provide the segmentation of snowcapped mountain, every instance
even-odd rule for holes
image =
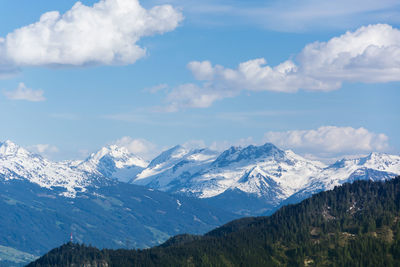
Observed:
[[[344,159],[328,166],[319,162],[306,159],[289,150],[284,151],[269,143],[260,146],[232,147],[221,153],[205,149],[188,149],[179,145],[167,150],[148,164],[122,147],[112,146],[104,147],[83,161],[52,162],[9,141],[0,143],[0,224],[0,243],[19,250],[37,255],[61,242],[72,230],[79,240],[107,246],[123,247],[125,238],[129,237],[137,247],[159,244],[171,235],[186,232],[203,232],[237,216],[250,216],[270,214],[283,205],[300,201],[313,194],[347,182],[361,179],[388,180],[400,174],[400,156],[375,153],[355,159]],[[9,239],[10,234],[27,238],[19,240]],[[130,180],[133,184],[119,182]],[[56,237],[49,240],[49,236]]]
[[[74,198],[78,192],[84,192],[89,187],[106,185],[114,180],[136,184],[171,193],[176,193],[203,199],[216,200],[228,207],[230,211],[246,214],[260,214],[277,207],[283,203],[299,201],[319,191],[331,189],[335,186],[361,179],[383,180],[390,179],[400,174],[400,156],[375,153],[356,159],[344,159],[328,166],[320,162],[306,159],[289,150],[284,151],[269,143],[260,146],[232,147],[221,153],[207,149],[190,149],[180,146],[176,146],[162,153],[149,163],[130,153],[126,148],[113,145],[101,148],[98,152],[91,154],[85,161],[75,161],[53,162],[30,152],[9,141],[0,143],[0,180],[24,179],[49,189],[56,188],[65,190],[60,194]],[[246,207],[238,207],[246,203]]]
[[[139,185],[145,185],[154,188],[160,189],[164,191],[173,191],[174,188],[187,184],[187,179],[207,166],[217,158],[218,152],[207,149],[195,149],[191,150],[178,145],[162,153],[157,157],[151,161],[147,168],[140,173],[132,182]]]
[[[74,197],[78,191],[85,191],[88,186],[98,186],[102,184],[107,184],[110,180],[115,179],[122,181],[128,181],[134,177],[148,165],[146,161],[128,152],[126,148],[114,146],[104,147],[97,152],[92,154],[85,161],[73,161],[53,162],[38,155],[30,152],[8,140],[0,144],[0,176],[5,180],[20,179],[24,179],[46,188],[64,188],[66,191],[61,194],[68,197]]]
[[[65,196],[73,197],[77,191],[85,191],[85,188],[96,180],[90,174],[75,170],[64,163],[58,163],[50,161],[36,154],[31,153],[19,146],[8,140],[0,144],[0,177],[6,181],[16,179],[22,180],[25,179],[31,182],[46,188],[59,187],[65,188],[67,190],[62,194]]]
[[[182,148],[172,148],[179,151],[171,161],[169,157],[163,157],[164,153],[168,154],[172,151],[167,151],[160,155],[165,161],[158,160],[157,163],[145,170],[132,183],[145,185],[166,191],[183,193],[201,198],[208,198],[217,196],[228,190],[238,189],[244,192],[260,196],[268,196],[277,201],[288,197],[307,184],[312,174],[321,172],[324,166],[322,163],[307,160],[289,151],[283,151],[268,143],[262,146],[232,147],[218,156],[215,152],[204,150],[183,151]],[[158,170],[155,175],[147,175],[155,173],[154,169]]]
[[[115,145],[110,146],[101,148],[98,152],[91,154],[86,160],[75,165],[76,169],[96,175],[106,176],[105,177],[116,179],[123,182],[127,182],[133,178],[148,166],[148,162],[137,156],[131,153],[124,147],[119,147]]]
[[[320,162],[306,159],[289,150],[284,152],[272,144],[267,143],[261,146],[232,147],[218,155],[214,152],[210,152],[204,149],[190,151],[178,146],[163,153],[152,162],[132,183],[146,186],[164,191],[183,194],[211,200],[224,199],[226,206],[236,201],[239,206],[244,198],[248,198],[262,200],[256,211],[251,206],[244,213],[252,214],[269,210],[260,207],[277,207],[286,201],[298,201],[320,191],[331,189],[335,186],[361,179],[383,180],[392,178],[400,174],[400,156],[390,155],[379,153],[373,153],[368,156],[357,159],[344,159],[328,166]],[[229,211],[235,211],[234,207]]]
[[[298,201],[308,197],[315,193],[326,190],[330,190],[347,182],[352,182],[356,180],[371,180],[375,181],[392,179],[399,175],[400,175],[400,156],[396,155],[390,155],[382,153],[372,153],[367,156],[354,159],[342,159],[323,169],[321,173],[317,174],[300,190],[287,199],[285,203],[299,202]]]
[[[4,252],[0,259],[0,266],[4,266],[4,259],[14,259],[13,251],[38,255],[68,240],[70,233],[74,234],[74,241],[95,244],[100,247],[117,248],[141,248],[158,245],[173,235],[187,233],[204,233],[239,216],[224,210],[210,206],[198,199],[169,194],[141,186],[121,182],[116,179],[128,179],[146,166],[146,162],[131,154],[124,148],[113,146],[103,148],[83,161],[75,161],[53,162],[26,150],[10,141],[4,141],[0,146],[0,243]]]

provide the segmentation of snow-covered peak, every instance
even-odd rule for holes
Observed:
[[[116,168],[123,168],[127,166],[133,166],[133,165],[144,168],[149,164],[146,161],[139,157],[129,152],[127,148],[123,147],[120,147],[116,145],[109,145],[111,146],[104,147],[95,153],[93,153],[87,158],[85,162],[89,162],[94,165],[96,165],[106,158],[111,159],[115,164]]]
[[[365,159],[365,165],[369,167],[370,166],[375,168],[379,170],[386,170],[387,168],[396,167],[399,171],[400,169],[400,156],[374,152],[374,153],[369,154]]]
[[[161,154],[151,161],[148,167],[151,168],[164,163],[172,161],[178,161],[190,152],[190,150],[180,145],[177,145],[161,153]]]
[[[214,162],[214,166],[219,167],[224,167],[230,164],[242,161],[254,161],[263,160],[266,158],[272,158],[276,160],[283,160],[285,157],[285,152],[281,150],[271,143],[267,143],[261,146],[257,146],[251,145],[244,148],[240,147],[232,147],[222,153]]]
[[[146,161],[129,152],[127,148],[114,145],[104,147],[92,154],[85,161],[74,161],[54,162],[31,153],[10,141],[0,142],[0,177],[5,180],[18,179],[25,179],[47,188],[62,187],[66,189],[65,195],[74,197],[79,190],[84,191],[90,185],[108,183],[110,178],[147,186],[170,192],[180,192],[203,198],[213,197],[221,194],[229,190],[238,190],[259,196],[266,197],[277,203],[297,192],[311,193],[332,188],[343,183],[360,179],[388,179],[400,174],[400,156],[381,153],[372,153],[366,156],[350,159],[343,159],[327,167],[323,163],[306,159],[289,150],[284,151],[269,143],[260,146],[232,147],[221,153],[206,149],[191,149],[181,146],[176,146],[162,153],[148,165]]]
[[[137,175],[136,179],[131,182],[143,185],[149,185],[149,183],[157,183],[156,187],[168,185],[173,179],[180,175],[185,174],[187,178],[192,173],[198,172],[205,165],[209,164],[215,160],[219,153],[215,151],[206,148],[200,149],[189,149],[179,145],[163,152],[151,162],[147,168]]]
[[[326,168],[327,166],[326,164],[320,161],[308,159],[301,156],[297,154],[291,150],[285,150],[286,158],[287,158],[298,161],[307,161],[312,164],[320,168]]]
[[[204,149],[195,149],[191,151],[191,152],[187,154],[187,160],[192,161],[206,161],[211,159],[215,159],[218,154],[218,152],[207,148],[202,148]]]
[[[7,141],[0,143],[0,157],[7,157],[12,156],[21,157],[21,156],[25,157],[31,154],[28,151],[9,140],[5,140]]]
[[[336,162],[327,168],[330,169],[337,169],[341,168],[344,169],[367,168],[376,170],[389,172],[396,173],[400,173],[400,156],[396,155],[389,155],[389,154],[373,152],[368,155],[367,156],[353,159],[343,159]]]
[[[111,145],[103,148],[98,151],[90,155],[87,159],[76,166],[77,169],[90,173],[120,180],[120,181],[127,182],[132,179],[148,165],[148,162],[128,151],[128,149],[124,147],[120,147],[116,145]]]
[[[387,170],[388,167],[393,166],[399,166],[400,162],[400,156],[396,155],[391,155],[384,153],[373,152],[366,156],[355,158],[347,159],[349,158],[344,158],[332,164],[329,168],[341,168],[354,165],[372,168],[380,170]]]
[[[316,164],[290,151],[286,152],[269,143],[259,146],[252,145],[245,147],[231,147],[220,154],[206,149],[200,150],[191,150],[178,160],[171,160],[160,163],[152,167],[150,166],[137,176],[133,183],[145,185],[165,191],[186,193],[202,198],[214,197],[230,189],[238,189],[247,193],[253,193],[259,196],[263,195],[272,187],[279,187],[279,196],[269,196],[276,198],[282,198],[291,194],[308,182],[310,174],[323,170],[320,166],[326,167],[321,163]],[[171,155],[170,151],[179,151],[180,147],[176,147],[164,154]]]
[[[138,175],[138,179],[146,178],[150,176],[154,175],[162,171],[165,171],[171,168],[175,165],[183,161],[200,161],[205,160],[211,157],[215,158],[215,152],[207,149],[189,149],[184,147],[180,145],[177,145],[161,153],[161,154],[151,161],[146,170],[142,173]]]
[[[328,166],[321,162],[304,158],[290,150],[284,151],[269,143],[259,146],[252,145],[245,147],[231,147],[218,155],[214,151],[207,155],[207,150],[186,150],[182,146],[177,146],[163,153],[158,157],[131,182],[144,185],[164,191],[187,194],[202,198],[211,198],[227,192],[238,190],[268,199],[276,204],[299,192],[318,192],[355,179],[367,179],[371,176],[375,179],[386,179],[400,173],[400,156],[396,156],[379,153],[373,153],[367,156],[354,159],[344,159]]]
[[[78,191],[85,191],[87,186],[89,186],[94,182],[93,177],[91,177],[84,172],[73,169],[67,164],[64,162],[53,162],[42,157],[36,154],[31,153],[10,141],[6,141],[0,144],[0,177],[5,180],[12,180],[16,179],[21,180],[27,180],[40,186],[45,188],[62,187],[67,190],[61,194],[65,196],[74,197]]]

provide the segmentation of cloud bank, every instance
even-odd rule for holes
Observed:
[[[194,83],[184,84],[173,89],[166,97],[170,112],[183,108],[202,108],[209,107],[217,100],[238,95],[241,91],[271,91],[289,93],[294,93],[301,89],[311,91],[328,91],[340,89],[344,82],[378,83],[400,81],[400,30],[385,24],[377,24],[362,27],[353,32],[348,32],[338,37],[333,38],[326,42],[316,42],[306,45],[302,51],[292,60],[288,60],[276,66],[269,66],[264,58],[253,59],[239,64],[235,70],[219,65],[213,65],[208,61],[193,61],[188,64],[189,69],[198,82]]]
[[[264,137],[265,141],[273,143],[278,146],[287,149],[293,149],[301,153],[308,153],[324,157],[348,154],[366,153],[376,151],[384,151],[389,148],[388,141],[388,137],[384,134],[371,132],[364,128],[341,127],[333,126],[322,126],[317,129],[307,130],[297,130],[278,132],[271,131],[266,133]]]
[[[58,147],[48,144],[37,144],[28,147],[28,150],[32,152],[40,155],[45,157],[46,158],[51,158],[56,155],[59,151]]]
[[[33,102],[37,102],[44,101],[47,99],[43,96],[45,91],[41,90],[34,90],[30,88],[26,87],[24,83],[19,83],[18,87],[14,90],[10,91],[3,91],[3,93],[8,99],[15,100],[23,100]]]
[[[56,11],[46,13],[41,16],[39,21],[11,32],[4,38],[0,38],[0,71],[10,72],[16,68],[26,66],[41,66],[62,65],[73,66],[96,65],[120,65],[131,64],[146,54],[145,48],[140,47],[137,43],[142,37],[165,33],[174,30],[182,20],[183,16],[180,12],[169,5],[156,6],[148,10],[144,9],[137,0],[102,0],[92,6],[86,6],[79,1],[63,15]]]

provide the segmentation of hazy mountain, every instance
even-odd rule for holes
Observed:
[[[53,162],[18,146],[10,141],[0,143],[0,246],[7,247],[6,251],[18,250],[18,255],[29,258],[65,241],[71,231],[75,232],[77,240],[107,247],[124,247],[127,242],[136,247],[143,247],[157,244],[172,235],[185,232],[200,233],[237,216],[270,214],[283,205],[298,202],[318,192],[331,189],[337,185],[358,180],[389,180],[400,174],[400,156],[375,153],[356,159],[344,159],[328,166],[322,163],[306,159],[289,150],[284,151],[269,143],[261,146],[232,147],[221,153],[205,149],[189,149],[179,146],[167,150],[149,163],[130,153],[125,148],[114,146],[105,147],[82,161]],[[129,180],[137,185],[119,182]]]
[[[233,214],[208,206],[199,200],[177,195],[173,196],[166,193],[144,187],[120,182],[106,176],[106,171],[113,175],[118,174],[118,169],[131,170],[137,163],[120,148],[103,149],[86,160],[77,164],[53,162],[31,153],[7,140],[0,145],[0,253],[1,257],[0,265],[5,262],[16,264],[29,260],[68,240],[72,231],[74,240],[102,247],[131,247],[140,248],[157,245],[176,233],[203,233],[234,218]]]
[[[346,184],[331,191],[322,192],[298,204],[284,207],[269,217],[245,218],[233,221],[202,236],[186,235],[175,236],[160,246],[147,250],[99,250],[95,248],[69,243],[53,250],[28,266],[59,266],[65,264],[81,266],[85,265],[98,266],[289,266],[400,266],[400,224],[399,220],[400,210],[400,177],[386,182],[358,181],[352,184]]]

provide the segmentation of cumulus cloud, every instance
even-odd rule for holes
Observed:
[[[149,160],[155,157],[159,152],[160,151],[157,145],[147,140],[143,139],[137,139],[127,136],[125,136],[113,142],[113,144],[123,147],[127,148],[129,152],[130,152],[143,158],[144,159]]]
[[[56,146],[48,144],[37,144],[35,145],[29,146],[28,149],[29,150],[33,152],[41,155],[47,158],[51,158],[55,154],[59,152],[59,150]]]
[[[301,72],[308,76],[321,80],[333,81],[340,85],[342,81],[363,82],[388,82],[400,80],[400,30],[384,24],[378,24],[360,28],[354,32],[348,32],[339,37],[333,38],[327,42],[317,42],[307,45],[300,54],[298,58],[301,68]],[[331,89],[335,89],[334,85]]]
[[[384,151],[389,148],[388,141],[388,137],[384,134],[371,132],[364,128],[341,127],[333,126],[323,126],[317,129],[307,130],[296,130],[280,132],[267,132],[264,137],[264,141],[273,143],[278,146],[287,149],[293,149],[297,152],[314,154],[316,156],[320,156],[327,157],[335,155],[366,153],[374,151]]]
[[[220,65],[213,65],[208,61],[194,61],[189,63],[188,67],[201,85],[193,83],[179,86],[175,88],[167,95],[166,100],[172,112],[182,108],[203,108],[208,107],[217,100],[238,95],[242,90],[253,91],[271,91],[289,93],[296,92],[301,89],[312,91],[329,91],[339,89],[343,82],[351,82],[374,83],[400,81],[400,30],[385,24],[377,24],[359,28],[353,32],[348,32],[338,37],[333,38],[326,42],[316,42],[309,44],[292,60],[285,61],[275,66],[269,66],[264,58],[253,59],[239,64],[236,69],[226,68]]]
[[[165,100],[168,104],[166,108],[161,111],[175,112],[183,108],[205,108],[210,106],[217,100],[229,97],[235,96],[239,91],[226,88],[222,87],[222,86],[215,90],[211,85],[209,86],[206,84],[202,86],[199,86],[195,84],[189,83],[178,86],[169,92]]]
[[[44,92],[43,90],[34,90],[30,88],[26,87],[27,86],[23,83],[19,83],[18,87],[14,90],[8,91],[3,91],[3,93],[8,99],[17,100],[24,100],[32,102],[37,102],[44,101],[47,99],[43,96]]]
[[[95,65],[117,65],[131,64],[146,54],[145,48],[140,47],[137,43],[142,37],[165,33],[176,28],[183,18],[180,12],[169,5],[156,6],[148,10],[144,9],[137,0],[102,0],[92,6],[86,6],[79,1],[64,14],[54,11],[45,13],[41,16],[39,21],[32,24],[15,30],[0,40],[0,66],[7,66],[12,70],[12,65],[17,67],[32,66],[66,65],[70,66]]]

